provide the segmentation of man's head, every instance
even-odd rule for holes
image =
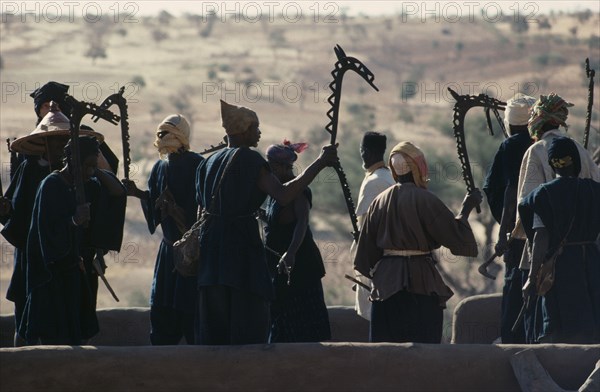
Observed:
[[[578,149],[574,141],[567,137],[558,137],[553,139],[548,149],[548,162],[557,175],[564,177],[577,177],[581,170],[581,162]]]
[[[360,152],[363,163],[363,167],[366,169],[378,162],[383,161],[383,157],[386,149],[386,136],[380,133],[372,131],[364,133],[361,143],[360,148]]]
[[[534,97],[529,96],[519,93],[507,101],[506,108],[504,114],[504,122],[507,129],[513,134],[517,132],[527,131],[527,126],[530,116],[530,111],[536,100]]]
[[[38,122],[41,121],[50,110],[50,102],[53,101],[59,105],[60,110],[68,116],[70,116],[71,108],[69,104],[64,100],[70,86],[52,81],[33,91],[30,95],[34,101],[34,110],[38,118]]]
[[[168,116],[158,125],[154,145],[158,150],[160,157],[164,159],[170,154],[179,151],[186,151],[190,149],[190,145],[189,141],[190,137],[190,126],[186,118],[180,114],[173,114]]]
[[[427,188],[428,176],[428,167],[423,152],[416,146],[409,142],[401,142],[394,147],[390,153],[389,162],[388,162],[391,169],[393,178],[397,181],[403,177],[411,174],[413,180],[416,185],[422,188]]]
[[[566,129],[568,129],[566,122],[569,112],[568,108],[573,106],[573,104],[566,101],[561,97],[554,93],[547,96],[541,95],[531,109],[531,116],[528,122],[528,127],[531,137],[539,140],[546,131],[555,129],[562,125]]]
[[[94,175],[98,165],[99,143],[94,137],[88,136],[79,136],[79,158],[81,167],[81,171],[84,182],[88,180]],[[72,142],[70,139],[64,149],[64,154],[66,163],[70,170],[72,166]]]
[[[35,156],[40,156],[47,160],[53,168],[57,168],[61,166],[62,155],[64,147],[69,139],[70,133],[70,120],[59,110],[58,106],[55,102],[51,101],[49,106],[51,109],[38,124],[35,130],[28,135],[19,138],[11,143],[11,150],[24,154]],[[96,132],[91,128],[81,124],[80,131],[80,135],[94,136],[100,143],[104,139],[102,135]]]
[[[229,104],[222,100],[221,101],[221,111],[222,125],[224,128],[230,141],[246,146],[256,147],[260,138],[259,120],[255,112],[250,109]]]

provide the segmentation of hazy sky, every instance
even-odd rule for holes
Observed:
[[[224,9],[233,10],[237,8],[243,12],[253,13],[255,9],[260,9],[264,13],[268,13],[272,10],[279,12],[285,7],[291,12],[298,4],[305,12],[312,13],[318,10],[323,14],[332,13],[345,8],[350,15],[361,13],[372,15],[400,13],[403,9],[409,14],[420,15],[436,9],[441,13],[452,13],[458,11],[464,14],[473,10],[479,14],[483,8],[491,13],[498,7],[502,8],[503,12],[508,13],[514,12],[518,6],[525,13],[548,13],[552,10],[573,11],[589,9],[595,12],[600,12],[600,1],[495,1],[482,0],[474,1],[467,0],[461,1],[425,1],[421,0],[413,1],[309,1],[290,1],[286,0],[272,1],[267,0],[263,1],[165,1],[143,0],[134,2],[139,8],[139,13],[145,15],[153,15],[164,9],[175,15],[185,12],[200,13],[204,9],[215,7],[220,11]],[[129,1],[120,1],[119,3],[125,4]]]

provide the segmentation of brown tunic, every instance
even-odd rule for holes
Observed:
[[[354,268],[362,274],[373,279],[372,300],[383,301],[401,290],[424,295],[438,295],[442,306],[454,294],[445,284],[435,266],[436,262],[431,255],[409,256],[383,256],[384,250],[414,250],[429,252],[442,246],[449,248],[453,255],[476,257],[478,252],[476,242],[470,226],[455,218],[452,212],[432,193],[411,183],[395,184],[380,194],[371,204],[361,231],[354,260]]]

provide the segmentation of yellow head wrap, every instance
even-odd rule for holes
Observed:
[[[166,117],[159,125],[157,129],[157,135],[154,144],[158,149],[161,159],[164,159],[168,154],[173,153],[181,149],[188,150],[190,149],[189,139],[190,137],[190,126],[185,117],[180,114],[174,114]],[[157,136],[162,131],[169,132],[161,137]]]

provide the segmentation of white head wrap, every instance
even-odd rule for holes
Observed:
[[[530,117],[530,110],[536,100],[535,98],[521,93],[519,93],[507,101],[507,103],[504,115],[504,123],[507,128],[511,125],[515,126],[522,125],[527,125]]]

